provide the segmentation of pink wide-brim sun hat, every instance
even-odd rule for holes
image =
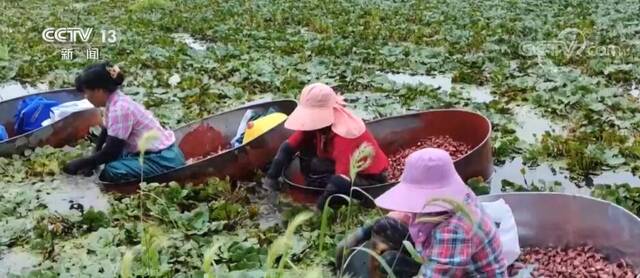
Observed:
[[[463,181],[455,169],[453,161],[448,153],[442,149],[430,148],[425,148],[412,153],[406,160],[405,167],[399,183],[395,186],[377,198],[375,202],[377,206],[388,210],[415,213],[431,213],[447,211],[451,209],[446,203],[438,202],[434,202],[427,205],[431,199],[448,199],[463,204],[470,198],[476,198],[475,194],[471,190]]]
[[[302,90],[298,105],[285,122],[285,127],[292,130],[308,131],[320,129],[329,126],[334,123],[334,105],[337,101],[337,96],[333,89],[327,85],[320,83],[315,83],[307,86]]]

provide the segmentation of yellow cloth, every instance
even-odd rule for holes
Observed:
[[[270,130],[286,120],[287,116],[286,114],[277,112],[278,113],[272,113],[266,116],[257,119],[249,123],[245,131],[243,140],[243,144],[247,143]]]

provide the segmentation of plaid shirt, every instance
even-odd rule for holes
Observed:
[[[160,138],[154,141],[148,149],[148,151],[157,151],[165,149],[170,146],[175,142],[175,134],[170,130],[164,129],[158,121],[154,117],[152,113],[126,95],[119,91],[117,91],[110,95],[106,103],[105,116],[105,125],[109,136],[113,136],[121,139],[126,140],[125,151],[132,153],[138,152],[138,142],[144,133],[153,130],[157,130],[160,134]]]
[[[431,235],[431,239],[422,254],[426,262],[422,267],[421,271],[422,277],[507,277],[506,272],[507,264],[502,254],[502,248],[495,225],[487,213],[477,204],[468,206],[473,216],[474,224],[471,223],[459,213],[434,228]]]

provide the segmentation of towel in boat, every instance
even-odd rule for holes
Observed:
[[[499,237],[501,241],[503,249],[503,254],[508,264],[514,263],[521,253],[519,242],[518,232],[515,220],[511,209],[502,198],[498,200],[493,202],[481,202],[483,208],[489,215],[496,225]]]
[[[94,107],[87,99],[83,99],[83,100],[67,102],[51,108],[50,114],[50,118],[42,122],[42,126],[45,126],[60,120],[76,112],[81,111],[88,110],[94,108]]]

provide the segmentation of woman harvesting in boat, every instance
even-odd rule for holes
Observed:
[[[418,274],[423,277],[506,277],[507,262],[503,254],[502,244],[495,225],[488,213],[483,209],[475,194],[462,180],[456,171],[453,161],[448,153],[442,149],[426,148],[411,154],[406,160],[406,164],[399,184],[378,197],[375,201],[378,207],[391,211],[388,216],[377,220],[374,224],[363,227],[339,244],[336,262],[343,263],[342,250],[349,250],[368,240],[372,240],[374,250],[379,253],[389,266],[394,265],[394,271],[397,277],[413,277]],[[413,259],[403,248],[403,240],[411,242],[416,250],[422,258],[422,265]],[[429,201],[443,199],[464,207],[465,211],[453,207],[448,203],[434,203]]]
[[[119,90],[124,80],[124,75],[117,66],[106,62],[89,66],[76,78],[75,83],[77,91],[84,93],[87,99],[96,107],[105,107],[104,120],[105,125],[96,144],[95,153],[90,156],[74,160],[64,166],[63,171],[71,175],[82,174],[87,175],[100,165],[106,165],[100,175],[101,180],[109,182],[125,181],[140,178],[141,174],[145,176],[153,176],[184,165],[185,161],[183,154],[175,144],[175,136],[171,130],[163,128],[153,114]],[[159,138],[146,147],[144,157],[144,166],[140,166],[138,141],[148,132],[156,132]]]
[[[316,83],[306,86],[302,91],[298,106],[285,122],[285,127],[296,131],[281,146],[263,182],[266,187],[275,189],[279,188],[278,180],[282,174],[284,168],[288,166],[297,152],[299,154],[301,169],[305,176],[306,186],[324,187],[326,192],[318,199],[317,206],[321,209],[329,196],[340,193],[348,195],[352,182],[356,186],[363,186],[387,182],[387,169],[389,165],[387,157],[378,145],[377,141],[367,129],[363,121],[346,108],[342,97],[338,96],[331,87],[321,83]],[[350,157],[362,143],[367,143],[373,147],[374,151],[372,162],[367,168],[360,171],[354,182],[349,179]]]

